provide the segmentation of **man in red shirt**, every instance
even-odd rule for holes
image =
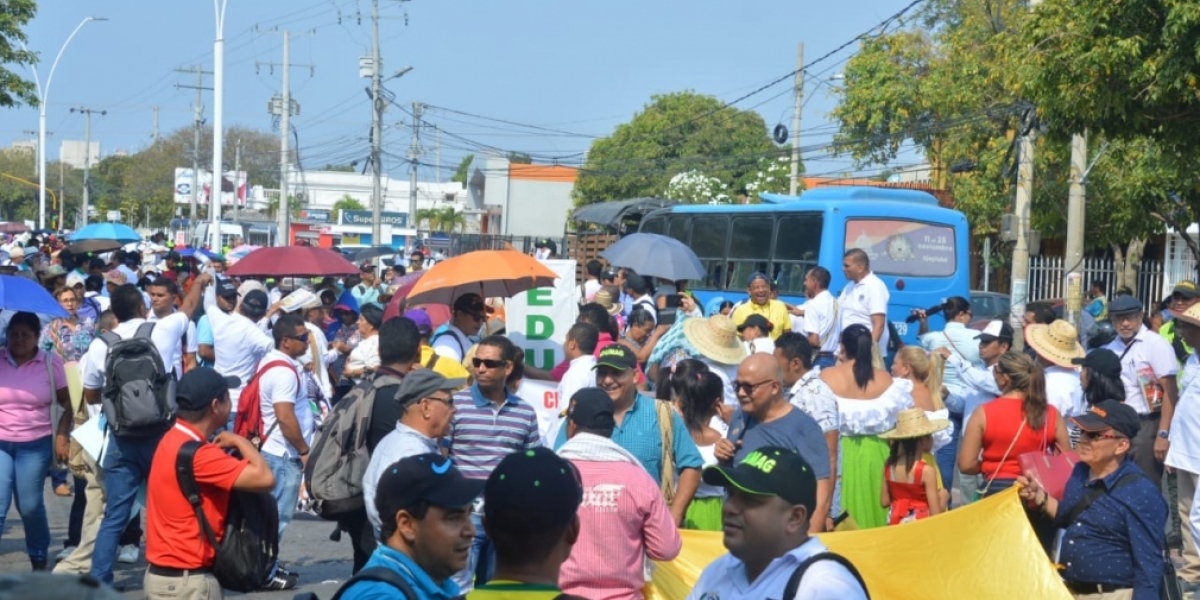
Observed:
[[[178,382],[176,396],[178,407],[176,424],[164,435],[154,454],[149,476],[146,515],[147,530],[146,558],[149,565],[143,582],[147,598],[186,598],[192,600],[210,600],[224,598],[221,588],[211,571],[216,552],[203,533],[194,511],[181,490],[175,470],[176,458],[182,445],[189,441],[203,442],[194,455],[194,471],[202,499],[203,510],[218,539],[223,535],[227,508],[231,491],[270,492],[274,486],[274,478],[267,463],[247,439],[225,430],[208,443],[204,443],[227,423],[232,406],[228,390],[241,384],[237,378],[222,376],[209,367],[199,367],[190,371]],[[238,459],[225,452],[236,449],[244,458]]]

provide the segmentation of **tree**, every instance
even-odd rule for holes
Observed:
[[[461,231],[465,229],[467,223],[465,214],[458,212],[453,206],[436,209],[433,221],[435,231],[452,232],[456,230]]]
[[[467,186],[468,170],[474,158],[474,154],[468,154],[462,158],[454,174],[451,178],[451,182],[460,182],[464,190]]]
[[[653,96],[650,103],[629,122],[618,126],[611,136],[593,141],[573,191],[577,205],[663,194],[672,176],[694,170],[716,178],[728,189],[739,190],[751,179],[760,159],[773,154],[774,148],[761,115],[726,105],[716,98],[688,91]]]
[[[358,200],[346,194],[334,203],[332,207],[333,214],[337,214],[341,211],[346,210],[366,210],[366,207]]]
[[[327,163],[322,170],[326,171],[337,172],[356,172],[356,164],[354,163],[347,164],[341,165],[335,165]]]
[[[510,151],[506,157],[509,162],[515,164],[532,164],[532,159],[530,155],[522,152]]]
[[[681,203],[696,204],[731,204],[732,200],[724,183],[715,177],[709,177],[697,170],[691,170],[677,174],[669,181],[663,196],[668,199]]]
[[[294,219],[299,217],[301,211],[304,207],[304,203],[302,199],[294,195],[289,195],[288,199],[288,203],[290,210],[291,217]],[[279,198],[277,194],[267,202],[266,213],[272,219],[276,219],[279,207]]]
[[[761,159],[758,166],[745,188],[752,201],[756,200],[759,194],[766,193],[773,193],[784,194],[789,192],[791,172],[790,156],[783,155],[775,158],[770,157]],[[804,174],[803,166],[801,162],[799,173]],[[803,182],[801,182],[798,189],[804,190]]]
[[[36,106],[39,102],[35,84],[19,76],[7,68],[8,64],[18,67],[35,65],[38,58],[37,54],[23,49],[23,44],[28,40],[22,28],[36,15],[36,0],[0,0],[0,107],[10,107],[22,105]]]
[[[434,230],[434,222],[437,216],[437,210],[432,208],[422,208],[417,210],[414,216],[414,226],[419,229],[424,222],[426,230]]]

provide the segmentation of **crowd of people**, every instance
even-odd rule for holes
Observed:
[[[654,561],[672,560],[682,549],[680,529],[722,531],[728,553],[706,567],[690,598],[867,598],[858,570],[811,535],[836,529],[898,526],[942,514],[1017,485],[1033,531],[1072,592],[1081,598],[1157,598],[1168,546],[1174,547],[1183,587],[1200,594],[1200,563],[1193,532],[1199,525],[1200,358],[1200,288],[1186,280],[1175,287],[1165,326],[1149,322],[1138,299],[1093,288],[1092,327],[1082,332],[1043,306],[1031,305],[1019,340],[1010,324],[995,320],[973,330],[970,301],[952,296],[939,307],[945,326],[931,328],[931,311],[913,310],[920,343],[905,347],[888,332],[889,292],[862,249],[850,249],[842,259],[846,287],[835,295],[828,269],[813,266],[804,277],[805,305],[783,303],[768,275],[752,274],[744,298],[718,298],[702,306],[681,282],[663,281],[591,260],[576,291],[580,315],[567,331],[562,363],[535,369],[505,332],[500,301],[465,292],[451,301],[448,322],[438,328],[422,305],[386,312],[401,270],[364,262],[358,275],[320,280],[229,278],[221,255],[201,263],[169,255],[165,268],[145,268],[137,256],[76,257],[63,250],[36,266],[15,259],[5,270],[40,280],[69,316],[50,320],[28,313],[6,314],[0,374],[0,501],[6,509],[15,495],[33,570],[49,569],[54,561],[43,496],[47,473],[71,465],[50,488],[74,496],[69,536],[53,570],[113,582],[114,561],[135,562],[144,536],[147,597],[222,598],[212,570],[232,494],[271,494],[282,539],[294,515],[323,501],[305,482],[306,468],[336,412],[363,401],[361,498],[335,518],[354,562],[341,598],[415,597],[640,599]],[[127,412],[109,410],[132,394],[113,358],[138,340],[150,344],[170,386],[175,413],[170,424],[145,435],[122,434]],[[554,384],[566,408],[547,429],[522,391],[526,379]],[[103,452],[94,457],[69,435],[96,419],[108,420]],[[291,590],[302,575],[276,559],[259,589]],[[176,462],[189,446],[199,499],[184,494]],[[1076,452],[1078,465],[1054,461],[1060,486],[1029,457],[1061,457]],[[238,435],[247,414],[262,415],[251,439]],[[83,394],[74,399],[67,383],[72,368],[79,372]],[[302,287],[312,300],[295,307],[285,299]]]

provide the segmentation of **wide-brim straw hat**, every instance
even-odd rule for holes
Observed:
[[[877,436],[882,439],[909,439],[923,437],[948,428],[951,424],[949,420],[943,419],[930,420],[923,409],[917,408],[912,408],[901,411],[897,416],[896,427]]]
[[[1042,324],[1036,324],[1028,326],[1026,332],[1026,340],[1033,349],[1041,356],[1055,365],[1067,368],[1074,368],[1072,359],[1086,357],[1086,353],[1078,340],[1078,332],[1074,326],[1063,320],[1056,320],[1048,325]]]
[[[718,314],[707,318],[689,317],[683,324],[684,334],[689,343],[705,357],[720,364],[737,365],[747,356],[747,351],[740,338],[733,322],[729,317]]]
[[[605,308],[610,316],[614,316],[621,313],[624,307],[622,303],[615,300],[607,290],[601,290],[596,292],[593,298],[593,302],[599,304]]]
[[[1200,327],[1200,303],[1198,303],[1184,311],[1169,310],[1173,317],[1194,326]]]

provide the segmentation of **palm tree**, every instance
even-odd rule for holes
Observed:
[[[467,222],[465,214],[457,211],[454,207],[445,207],[436,211],[436,220],[438,224],[438,230],[445,232],[461,231],[465,230]]]
[[[422,208],[417,210],[414,216],[414,227],[419,229],[424,221],[427,230],[441,230],[436,227],[437,217],[437,210],[432,208]]]

